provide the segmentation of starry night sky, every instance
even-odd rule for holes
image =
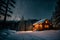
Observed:
[[[52,13],[53,13],[55,9],[56,3],[57,0],[16,0],[16,8],[12,11],[14,12],[12,18],[13,20],[14,18],[20,20],[19,19],[22,17],[20,16],[24,16],[25,19],[41,19],[46,18],[50,19],[52,15]],[[15,17],[16,17],[17,18],[15,18]]]

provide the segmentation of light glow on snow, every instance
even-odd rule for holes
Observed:
[[[18,32],[17,33],[17,34],[22,33],[30,33],[34,31],[20,31]]]

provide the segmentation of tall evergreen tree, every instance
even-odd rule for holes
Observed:
[[[56,29],[60,29],[59,25],[60,27],[60,0],[58,0],[57,3],[56,7],[55,8],[55,12],[53,14],[53,24]]]
[[[4,28],[6,25],[6,18],[8,17],[12,17],[10,16],[12,15],[8,14],[8,12],[11,13],[12,14],[14,12],[11,11],[13,6],[14,9],[15,7],[15,1],[13,0],[0,0],[0,15],[3,15],[4,17]]]

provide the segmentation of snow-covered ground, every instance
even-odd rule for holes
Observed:
[[[11,30],[6,30],[1,32],[0,30],[0,40],[60,40],[60,30],[51,30],[39,31],[33,31],[35,32],[31,31],[16,31],[18,32]]]

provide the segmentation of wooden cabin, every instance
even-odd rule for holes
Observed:
[[[44,19],[40,20],[32,25],[35,27],[33,27],[33,31],[37,31],[50,29],[52,28],[52,26],[51,22],[47,19]]]

